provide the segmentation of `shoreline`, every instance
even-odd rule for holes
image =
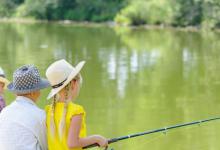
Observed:
[[[199,26],[188,26],[184,27],[168,25],[160,24],[162,25],[152,25],[146,24],[134,26],[135,25],[130,26],[126,25],[121,25],[114,22],[115,21],[97,22],[81,21],[63,20],[52,21],[44,20],[38,20],[31,18],[0,18],[0,23],[10,23],[29,24],[34,24],[38,23],[49,24],[51,23],[63,25],[73,25],[78,26],[97,27],[105,26],[112,27],[118,27],[136,29],[140,28],[149,29],[170,29],[184,31],[189,32],[187,31],[192,32],[207,31],[211,31],[220,32],[220,29],[216,28],[212,29],[206,28],[202,28]]]

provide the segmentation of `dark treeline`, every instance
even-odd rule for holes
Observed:
[[[114,21],[120,24],[129,25],[137,25],[144,24],[157,25],[164,24],[162,25],[181,26],[183,27],[188,26],[195,26],[212,28],[216,28],[220,27],[220,0],[0,0],[0,17],[13,18],[30,18],[46,20],[63,20],[86,21],[98,22],[109,21]]]
[[[3,17],[10,17],[31,18],[45,20],[64,20],[87,21],[100,22],[102,21],[113,20],[114,17],[117,13],[123,6],[124,5],[123,0],[0,0],[0,16]]]

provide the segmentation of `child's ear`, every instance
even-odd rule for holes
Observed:
[[[72,88],[71,86],[72,90],[73,89],[76,83],[76,80],[72,80],[71,83]]]

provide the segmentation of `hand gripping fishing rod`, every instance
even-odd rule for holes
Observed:
[[[156,133],[159,132],[165,132],[172,129],[179,128],[192,125],[199,124],[212,121],[217,120],[219,120],[220,118],[220,117],[214,117],[216,118],[211,118],[203,120],[195,121],[187,123],[179,124],[171,126],[161,128],[152,130],[139,133],[137,133],[129,135],[119,137],[110,139],[108,140],[108,144],[114,143],[119,141],[127,139],[136,137],[145,135],[150,134]],[[96,142],[95,144],[89,145],[85,147],[82,148],[84,149],[90,148],[94,147],[99,146]]]

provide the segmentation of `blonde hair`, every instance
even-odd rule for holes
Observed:
[[[55,132],[56,128],[55,130],[56,126],[55,128],[55,122],[54,118],[55,110],[56,102],[57,98],[56,100],[57,96],[58,95],[54,95],[52,102],[51,112],[50,116],[51,114],[50,121],[50,126],[51,132],[53,137],[55,137]]]
[[[67,110],[68,104],[71,100],[69,96],[70,94],[70,85],[72,81],[70,82],[63,88],[65,91],[65,96],[64,107],[61,120],[59,124],[58,133],[60,141],[61,140],[63,136],[66,129],[65,119],[66,119]],[[56,129],[54,117],[55,112],[55,108],[57,100],[57,98],[59,95],[59,93],[55,95],[53,99],[52,106],[51,115],[51,119],[50,124],[52,136],[55,137],[55,133]],[[72,80],[76,80],[80,82],[80,86],[82,83],[82,78],[80,74],[79,74]]]

